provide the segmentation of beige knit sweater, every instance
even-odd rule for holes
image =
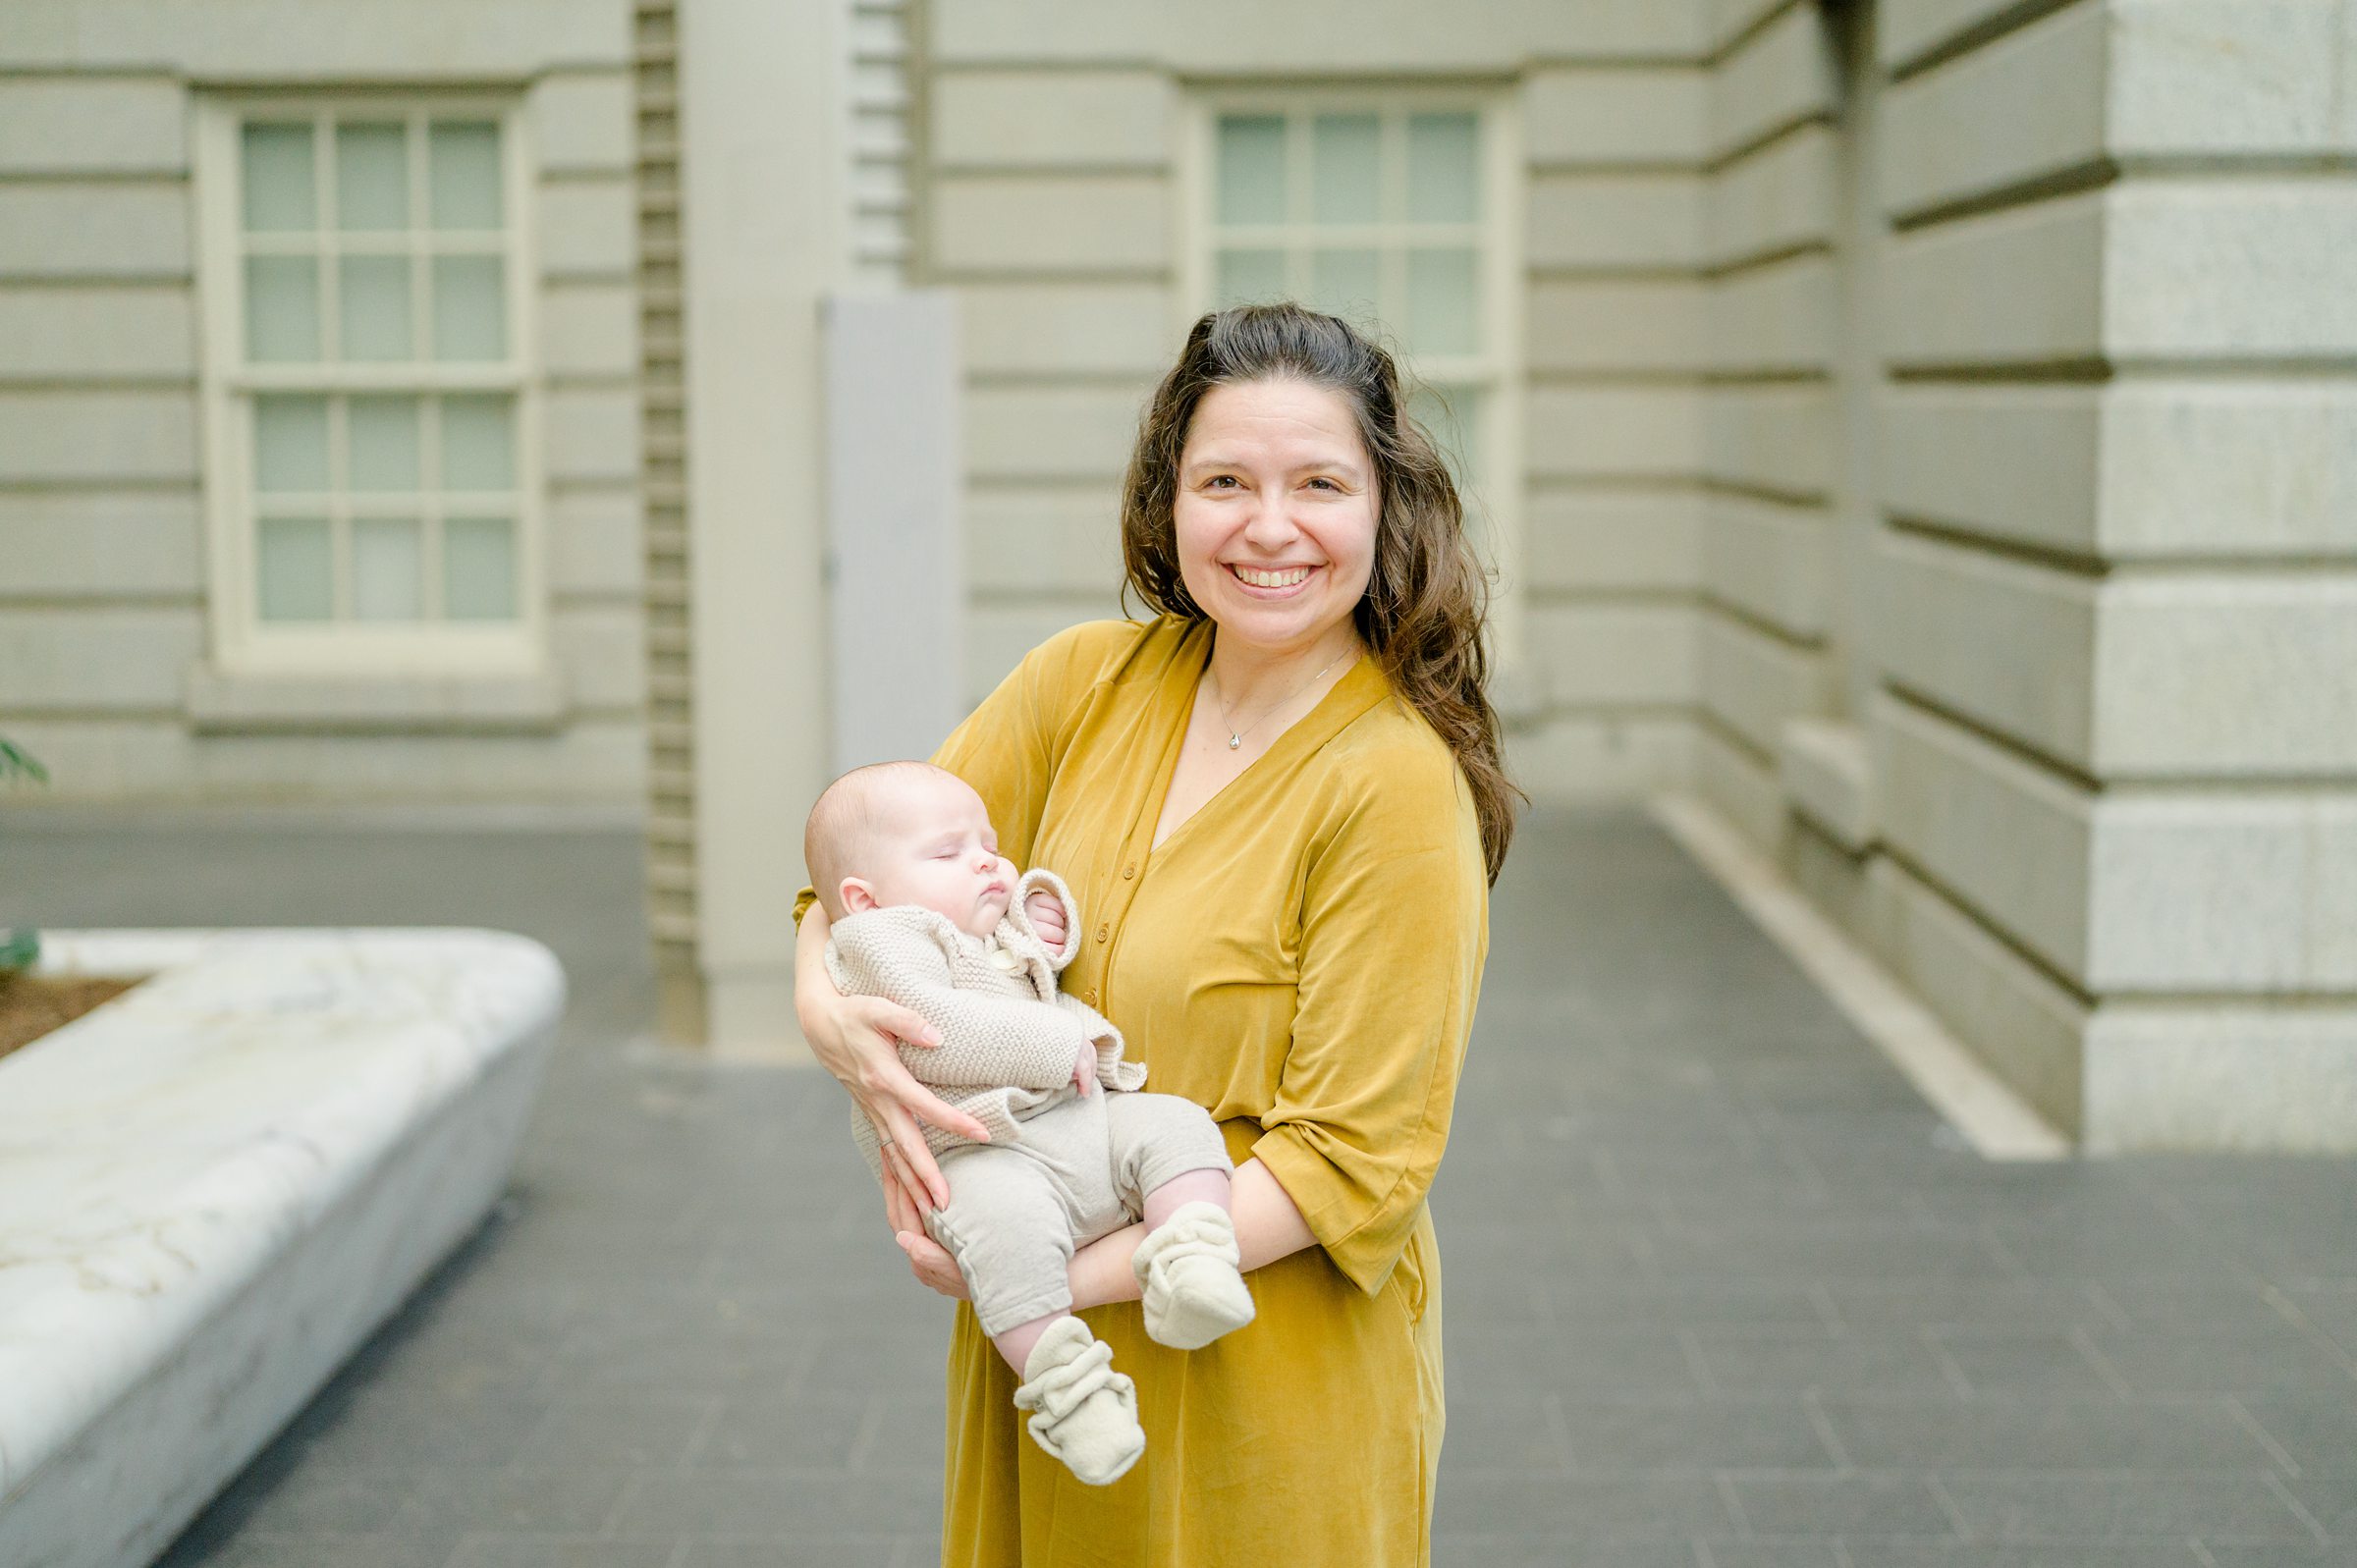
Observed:
[[[1057,975],[1077,953],[1081,928],[1075,903],[1062,879],[1041,869],[1023,875],[1000,923],[989,939],[970,936],[938,912],[911,905],[890,906],[848,916],[832,926],[824,962],[843,993],[883,997],[915,1010],[940,1032],[937,1048],[900,1046],[900,1056],[914,1077],[989,1129],[994,1144],[1015,1139],[1018,1122],[1075,1095],[1071,1075],[1083,1044],[1096,1042],[1099,1085],[1117,1091],[1136,1091],[1147,1075],[1143,1064],[1124,1060],[1120,1031],[1090,1006],[1058,990]],[[1064,904],[1066,939],[1061,948],[1050,948],[1023,907],[1028,895],[1045,889]],[[881,1153],[874,1127],[854,1105],[851,1117],[855,1140],[871,1168],[881,1174]],[[969,1141],[942,1128],[926,1127],[926,1142],[936,1156]]]

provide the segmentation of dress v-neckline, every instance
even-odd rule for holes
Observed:
[[[1172,728],[1157,766],[1156,782],[1144,802],[1147,861],[1164,854],[1198,821],[1229,797],[1261,765],[1306,733],[1315,731],[1314,744],[1321,744],[1369,708],[1381,689],[1388,689],[1370,655],[1364,652],[1301,718],[1286,729],[1263,750],[1157,840],[1151,837],[1168,803],[1169,793],[1181,758],[1200,684],[1209,664],[1212,639],[1207,622],[1192,629],[1201,636],[1201,656],[1180,655],[1166,674],[1160,699]],[[1342,711],[1343,691],[1373,678],[1379,691]]]

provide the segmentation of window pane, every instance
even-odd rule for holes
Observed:
[[[349,405],[350,488],[356,492],[410,492],[421,488],[420,461],[420,399],[404,397],[355,397]]]
[[[1380,123],[1374,115],[1318,116],[1313,125],[1313,210],[1319,223],[1372,223],[1380,220]]]
[[[445,619],[457,621],[502,621],[516,618],[516,569],[513,527],[506,518],[453,517],[444,522],[443,552]]]
[[[1216,286],[1218,307],[1223,308],[1235,304],[1274,301],[1287,297],[1285,257],[1282,251],[1265,249],[1223,251],[1218,258]]]
[[[414,356],[410,259],[404,256],[346,256],[340,263],[340,314],[342,358],[353,361],[404,361]]]
[[[1379,256],[1374,249],[1321,249],[1313,254],[1310,304],[1317,309],[1359,323],[1373,323],[1379,316]]]
[[[317,263],[311,257],[251,256],[245,263],[247,359],[256,362],[312,362],[320,357]]]
[[[1470,353],[1478,351],[1476,272],[1474,252],[1469,249],[1417,249],[1407,254],[1406,346],[1412,353]]]
[[[259,618],[267,622],[326,621],[333,617],[333,553],[328,522],[324,519],[263,518],[257,524],[257,599]]]
[[[439,122],[430,127],[429,153],[432,225],[437,230],[484,230],[500,228],[503,223],[498,127],[489,123]]]
[[[1478,427],[1479,403],[1475,388],[1460,386],[1432,386],[1419,384],[1410,395],[1409,411],[1435,441],[1461,491],[1479,473]]]
[[[497,361],[506,357],[504,311],[504,260],[496,255],[482,256],[437,256],[432,263],[434,358],[446,361]]]
[[[335,132],[338,225],[344,231],[382,231],[406,229],[409,222],[409,184],[405,127],[399,123],[341,124]]]
[[[355,619],[365,621],[416,621],[422,616],[422,550],[419,524],[413,519],[360,518],[353,520],[353,608]]]
[[[457,396],[441,399],[441,489],[453,491],[509,489],[514,483],[512,413],[513,399],[505,396]]]
[[[330,484],[327,403],[323,397],[267,394],[254,399],[255,483],[257,491],[275,493],[326,491]]]
[[[1414,221],[1469,222],[1479,217],[1478,134],[1476,117],[1469,113],[1412,115],[1408,124],[1408,217]]]
[[[1286,217],[1285,122],[1278,116],[1223,116],[1218,127],[1218,212],[1223,223],[1282,223]]]
[[[243,188],[244,223],[247,232],[301,232],[315,228],[315,195],[311,127],[306,124],[248,123],[243,129]]]

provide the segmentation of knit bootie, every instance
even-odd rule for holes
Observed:
[[[1133,1258],[1133,1271],[1142,1288],[1144,1325],[1150,1339],[1175,1349],[1194,1350],[1252,1321],[1256,1309],[1239,1271],[1240,1256],[1231,1216],[1216,1205],[1199,1201],[1182,1205],[1141,1243]]]
[[[1031,1349],[1014,1401],[1019,1409],[1032,1412],[1026,1427],[1039,1446],[1068,1467],[1079,1481],[1094,1486],[1109,1485],[1127,1471],[1143,1451],[1146,1438],[1137,1420],[1134,1385],[1130,1378],[1110,1369],[1112,1352],[1077,1317],[1066,1316],[1053,1323]]]

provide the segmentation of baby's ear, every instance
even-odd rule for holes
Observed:
[[[856,878],[847,878],[840,884],[839,895],[847,914],[860,913],[881,907],[880,901],[866,883]]]

